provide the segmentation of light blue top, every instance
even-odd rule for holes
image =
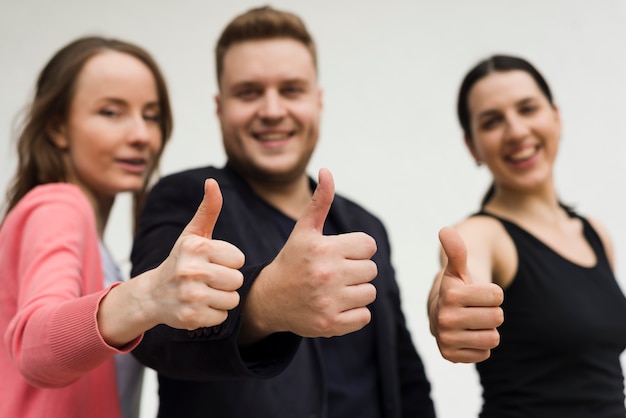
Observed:
[[[139,414],[141,397],[141,391],[143,379],[143,367],[130,352],[126,354],[119,354],[115,356],[118,393],[122,412],[122,418],[138,418]],[[105,288],[123,279],[119,267],[101,241],[100,244],[100,249],[104,278]]]

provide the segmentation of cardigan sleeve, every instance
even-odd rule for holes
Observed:
[[[26,380],[35,386],[48,387],[60,387],[71,383],[117,353],[129,351],[137,345],[141,337],[119,350],[108,345],[99,333],[96,317],[100,301],[110,289],[103,289],[103,279],[93,209],[77,187],[66,184],[52,184],[39,187],[30,192],[6,219],[3,225],[1,246],[7,250],[0,263],[15,294],[7,297],[14,312],[4,336],[5,344],[14,362]]]

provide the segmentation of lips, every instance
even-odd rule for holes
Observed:
[[[283,141],[288,139],[294,135],[295,131],[289,131],[287,132],[271,132],[253,133],[252,136],[256,139],[262,142],[274,142]]]
[[[146,158],[139,157],[137,158],[119,158],[115,161],[122,166],[124,170],[134,173],[138,173],[140,174],[144,172],[148,164]]]
[[[506,159],[514,163],[520,163],[528,160],[533,157],[536,153],[539,148],[534,146],[532,147],[526,147],[516,151],[516,152],[509,154]]]

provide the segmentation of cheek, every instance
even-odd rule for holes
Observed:
[[[161,149],[165,146],[161,132],[160,126],[156,126],[152,132],[151,131],[151,136],[150,147],[153,153],[157,153],[161,151]]]
[[[68,164],[71,166],[71,170],[83,175],[88,172],[94,171],[104,170],[106,169],[106,165],[101,157],[103,151],[98,146],[98,144],[85,142],[78,140],[74,140],[70,147],[69,152],[70,156]]]
[[[306,103],[296,106],[292,107],[291,113],[302,125],[307,127],[309,130],[316,131],[320,122],[321,117],[321,113],[319,107],[314,104],[310,103]]]
[[[221,114],[220,119],[223,129],[230,131],[242,129],[247,126],[254,117],[255,113],[253,106],[240,103],[235,104],[229,104],[225,105]]]
[[[492,133],[484,133],[475,137],[474,142],[474,149],[477,155],[484,158],[491,156],[489,155],[497,154],[499,150],[499,141],[497,140],[497,136]]]

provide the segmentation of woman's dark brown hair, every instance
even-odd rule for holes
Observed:
[[[462,81],[457,100],[457,115],[465,136],[468,141],[473,141],[471,130],[471,118],[468,101],[468,97],[472,88],[478,81],[494,72],[501,72],[519,70],[526,72],[531,76],[547,99],[551,105],[554,105],[552,93],[545,79],[537,69],[529,62],[522,58],[506,55],[494,55],[481,61],[472,68],[466,75]],[[481,206],[485,206],[493,196],[495,189],[494,185],[492,184],[483,198]]]

